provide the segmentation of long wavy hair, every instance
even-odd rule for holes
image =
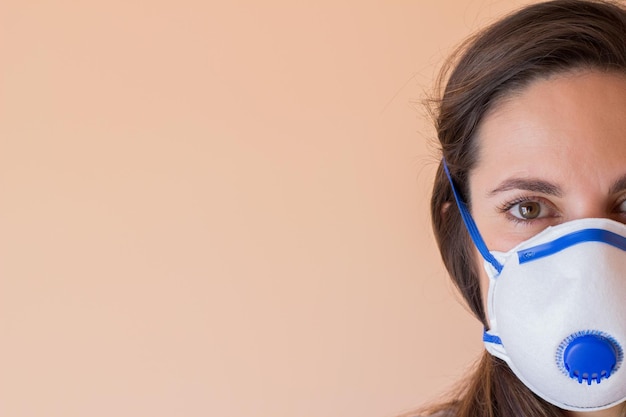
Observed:
[[[626,74],[626,10],[621,3],[597,0],[555,0],[527,6],[488,27],[465,42],[442,70],[439,83],[441,93],[432,108],[441,152],[446,161],[455,184],[471,212],[471,196],[468,192],[468,178],[477,161],[478,145],[475,135],[486,113],[500,101],[525,88],[533,81],[560,73],[586,69],[606,72]],[[516,417],[561,416],[563,411],[537,397],[513,375],[506,363],[484,352],[475,367],[474,373],[464,380],[448,400],[425,411],[429,413],[448,409],[456,417]],[[484,325],[488,325],[481,297],[479,274],[472,243],[456,207],[450,184],[440,164],[435,177],[431,203],[432,224],[441,256],[451,278],[473,313]]]

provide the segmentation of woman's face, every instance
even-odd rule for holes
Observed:
[[[472,214],[489,250],[507,251],[549,226],[581,218],[602,217],[626,223],[626,75],[593,71],[583,71],[554,76],[548,79],[536,81],[523,90],[498,104],[484,119],[477,137],[479,146],[478,161],[469,178]],[[487,286],[487,279],[484,273],[482,285],[484,296]]]

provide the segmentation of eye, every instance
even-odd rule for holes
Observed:
[[[541,206],[539,202],[533,201],[526,201],[528,202],[517,203],[512,209],[512,213],[516,217],[524,219],[534,219],[540,216],[541,210]]]
[[[620,203],[618,204],[616,209],[615,210],[618,214],[625,215],[626,213],[626,199],[625,199]]]
[[[529,221],[542,218],[556,216],[556,211],[552,206],[540,200],[532,199],[519,199],[521,200],[514,201],[509,204],[505,211],[511,216],[522,221]],[[626,201],[623,205],[626,212]]]

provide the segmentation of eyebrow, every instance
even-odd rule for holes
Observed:
[[[540,193],[557,197],[561,197],[563,193],[560,187],[550,182],[538,179],[516,178],[511,178],[504,181],[492,190],[488,192],[488,196],[491,197],[499,193],[512,190],[522,190]],[[618,182],[624,188],[626,188],[626,175],[614,184],[615,187]]]

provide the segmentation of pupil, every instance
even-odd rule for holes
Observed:
[[[521,216],[528,219],[532,219],[536,218],[539,214],[539,204],[535,202],[529,202],[522,204],[519,209]]]

